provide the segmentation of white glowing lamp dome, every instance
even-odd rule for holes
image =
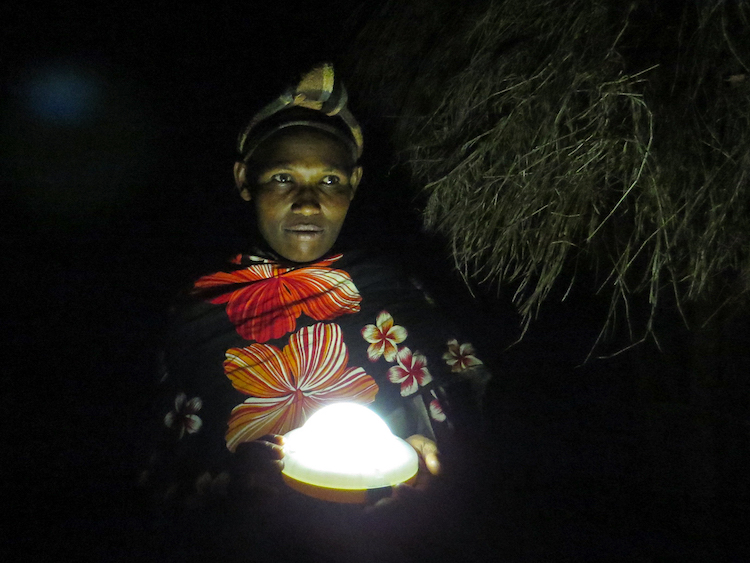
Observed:
[[[410,482],[415,478],[418,468],[418,456],[412,447],[403,440],[393,435],[383,420],[370,409],[356,403],[334,403],[315,412],[302,427],[291,431],[285,435],[283,476],[288,485],[305,494],[318,498],[340,502],[357,503],[366,502],[369,490],[393,486],[405,482]]]

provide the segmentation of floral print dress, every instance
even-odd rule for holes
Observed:
[[[300,426],[320,407],[340,400],[365,404],[380,414],[398,437],[421,434],[439,441],[450,431],[450,384],[483,368],[471,345],[456,338],[456,334],[423,292],[390,260],[353,252],[328,256],[313,264],[286,264],[258,256],[238,255],[226,270],[198,278],[188,300],[176,309],[165,349],[162,382],[162,401],[157,407],[160,444],[141,478],[164,496],[189,502],[210,492],[225,492],[230,480],[229,467],[238,445],[272,434],[283,434]]]

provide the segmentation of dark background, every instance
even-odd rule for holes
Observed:
[[[61,2],[5,6],[1,13],[2,102],[0,120],[0,245],[6,266],[2,329],[3,506],[10,519],[0,537],[12,560],[143,560],[147,526],[131,492],[148,443],[143,430],[156,369],[155,354],[168,300],[198,272],[242,247],[246,212],[234,197],[231,173],[236,135],[258,106],[314,61],[342,59],[346,46],[379,3],[325,2],[209,3],[160,2],[139,10],[128,3]],[[440,242],[420,234],[414,212],[418,205],[397,171],[388,171],[392,155],[374,116],[362,115],[367,144],[363,195],[353,212],[355,223],[372,226],[378,213],[388,212],[389,230],[421,258],[424,276],[452,314],[462,321],[496,374],[490,392],[489,430],[470,444],[473,457],[462,472],[453,524],[434,551],[453,561],[493,556],[514,560],[723,560],[748,547],[739,531],[748,517],[748,330],[747,316],[730,318],[700,356],[719,374],[710,404],[695,406],[695,343],[701,344],[666,307],[661,322],[663,353],[650,343],[606,361],[583,363],[604,319],[605,308],[584,280],[563,304],[556,294],[521,344],[505,351],[519,331],[505,292],[480,287],[472,301],[454,274]],[[617,349],[625,337],[615,333],[610,348]]]

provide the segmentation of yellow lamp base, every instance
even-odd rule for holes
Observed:
[[[380,489],[339,489],[319,486],[295,479],[286,474],[282,473],[283,478],[286,484],[294,490],[308,496],[321,500],[330,502],[350,504],[367,504],[372,497],[372,493]],[[402,483],[409,485],[413,484],[417,478],[417,472],[411,477]]]

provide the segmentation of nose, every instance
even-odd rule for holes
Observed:
[[[306,216],[313,215],[320,213],[321,209],[319,198],[315,189],[310,186],[302,186],[296,191],[292,207],[292,212]]]

